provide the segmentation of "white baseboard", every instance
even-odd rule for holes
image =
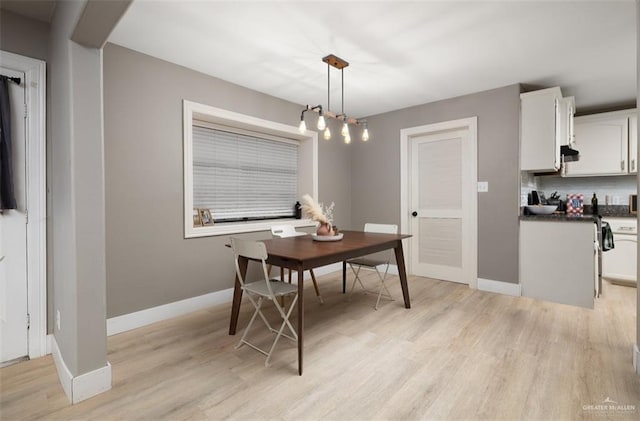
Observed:
[[[398,267],[394,264],[390,264],[389,267],[388,271],[388,275],[399,275]],[[382,274],[384,274],[385,266],[386,265],[379,265],[378,267],[378,271]],[[364,267],[361,267],[361,270],[366,270],[373,271],[375,270],[371,268],[362,266]],[[349,271],[348,271],[348,273],[353,273]]]
[[[513,296],[521,296],[521,285],[517,284],[498,281],[488,279],[478,278],[477,287],[479,290]]]
[[[52,352],[54,361],[58,374],[59,379],[66,395],[70,402],[73,402],[73,377],[70,371],[66,365],[62,357],[56,341],[54,336],[52,340]]]
[[[143,310],[107,319],[107,336],[113,335],[172,318],[217,305],[231,302],[233,297],[233,288],[229,288],[224,290],[214,292]],[[336,263],[314,269],[315,276],[320,276],[342,270],[342,263]],[[295,270],[292,275],[292,283],[297,283],[297,276]],[[304,273],[304,280],[310,279],[310,275],[308,271]]]
[[[232,301],[233,294],[233,288],[227,289],[170,303],[123,315],[107,319],[107,336],[113,335],[138,328],[144,326],[199,310],[216,305]]]
[[[339,263],[335,263],[317,268],[314,268],[314,274],[318,276],[320,276],[332,273],[338,271],[342,271],[342,262],[337,262]],[[304,277],[305,280],[310,279],[310,276],[308,272],[305,272]]]
[[[54,361],[62,387],[67,397],[72,404],[75,404],[82,401],[111,389],[111,366],[109,362],[105,366],[87,373],[74,377],[68,368],[62,357],[59,347],[53,335],[49,335],[53,337],[51,341],[52,351]]]
[[[112,377],[111,372],[111,365],[107,360],[107,365],[103,367],[73,378],[73,398],[72,403],[75,404],[82,401],[107,391],[111,389],[111,381]]]
[[[638,344],[634,344],[633,349],[633,366],[635,370],[636,374],[640,375],[640,350],[638,346]]]

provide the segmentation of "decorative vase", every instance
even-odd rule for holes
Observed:
[[[331,224],[327,223],[321,223],[317,230],[317,235],[320,236],[333,236],[334,232]]]

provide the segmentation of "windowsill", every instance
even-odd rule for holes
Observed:
[[[262,231],[270,231],[272,225],[291,225],[295,227],[312,227],[317,226],[315,222],[309,219],[275,219],[271,220],[251,221],[242,222],[224,223],[215,224],[210,226],[194,227],[189,232],[185,233],[185,238],[194,238],[214,236],[235,234]]]

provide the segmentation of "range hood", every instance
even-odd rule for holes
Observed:
[[[563,157],[563,161],[566,162],[574,162],[579,160],[579,151],[574,149],[567,145],[562,145],[560,151],[560,152]]]

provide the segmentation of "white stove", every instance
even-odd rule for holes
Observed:
[[[634,218],[603,218],[603,220],[609,223],[613,233],[614,239],[614,249],[602,253],[602,277],[619,284],[637,286],[637,220]]]

